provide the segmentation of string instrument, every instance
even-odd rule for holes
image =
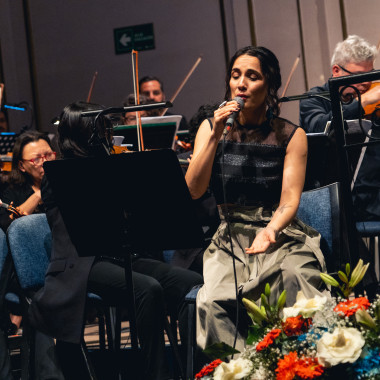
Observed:
[[[195,70],[200,63],[203,57],[202,53],[197,59],[189,71],[186,75],[184,79],[179,86],[170,100],[171,103],[173,103],[180,92]],[[184,141],[178,139],[178,136],[176,136],[176,144],[185,151],[189,151],[192,150],[192,145]],[[161,114],[161,117],[165,115],[168,109],[169,108],[165,108]]]
[[[179,86],[170,100],[170,103],[173,103],[180,92],[190,77],[201,61],[203,57],[202,53],[197,59],[196,61],[187,74],[184,79]],[[165,108],[162,113],[161,116],[164,116],[166,113],[168,109],[169,108]]]
[[[1,155],[0,158],[0,167],[2,172],[10,172],[12,169],[12,159],[13,153],[11,152],[9,152],[5,155]]]
[[[95,83],[98,73],[99,72],[95,71],[90,87],[89,92],[87,97],[86,102],[89,103],[91,99],[92,93]]]
[[[286,93],[292,78],[295,71],[299,63],[300,59],[300,55],[298,55],[295,60],[293,64],[292,68],[288,77],[282,93],[281,98],[285,97]],[[283,103],[280,103],[280,107],[281,105]]]
[[[364,108],[364,116],[366,119],[370,119],[375,110],[375,109],[380,108],[380,100],[379,102],[372,104],[368,105],[365,107]],[[370,90],[380,85],[380,82],[372,82],[370,87],[369,90]],[[379,40],[376,46],[377,52],[379,52],[380,50],[380,40]]]
[[[2,99],[4,88],[4,84],[2,83],[0,83],[0,107],[1,109]]]
[[[369,118],[370,118],[375,110],[375,109],[380,108],[380,101],[376,102],[378,103],[370,104],[364,107],[364,117]],[[380,86],[380,82],[372,82],[372,83],[369,89],[370,90],[378,86]]]
[[[4,208],[11,213],[10,217],[11,219],[15,219],[25,215],[18,207],[13,206],[13,202],[9,203],[11,204],[2,203],[1,202],[0,207]]]

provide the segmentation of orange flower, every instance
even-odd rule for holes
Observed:
[[[202,368],[202,369],[199,373],[195,375],[195,379],[200,379],[208,374],[213,372],[215,368],[221,364],[223,362],[219,359],[217,359],[215,360],[206,366]]]
[[[346,316],[348,317],[356,313],[356,311],[362,308],[366,310],[370,305],[370,303],[366,297],[360,297],[352,300],[348,300],[343,302],[340,302],[334,309],[335,312],[341,312]]]
[[[277,376],[277,380],[292,380],[296,376],[302,379],[313,379],[322,375],[325,368],[319,364],[317,359],[309,358],[300,358],[299,360],[296,352],[290,352],[289,354],[284,356],[284,358],[278,361],[278,365],[276,369]]]
[[[260,351],[272,344],[276,338],[280,335],[281,331],[281,329],[275,329],[271,331],[263,338],[263,340],[262,341],[258,343],[256,347],[256,351]]]
[[[287,336],[299,335],[303,333],[308,329],[312,322],[311,323],[311,318],[304,319],[301,315],[294,317],[288,317],[285,322],[282,323],[282,327],[284,332]]]
[[[323,366],[319,364],[318,359],[307,358],[307,359],[301,358],[296,364],[296,375],[302,379],[313,379],[322,375],[324,371],[324,367]]]
[[[289,354],[284,356],[284,358],[279,360],[278,363],[276,370],[277,376],[276,375],[277,380],[292,380],[294,377],[296,373],[296,363],[298,359],[297,353],[295,352],[290,352]]]

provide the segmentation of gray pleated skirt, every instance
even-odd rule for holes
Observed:
[[[287,306],[291,306],[295,303],[297,292],[301,289],[307,298],[322,294],[326,290],[320,276],[320,272],[326,272],[325,260],[319,247],[320,237],[319,233],[296,218],[287,228],[282,231],[276,242],[265,253],[252,255],[245,254],[245,248],[250,247],[257,233],[268,224],[272,217],[274,210],[261,207],[248,207],[235,206],[229,207],[230,219],[230,227],[233,251],[231,251],[227,226],[220,208],[220,212],[222,221],[212,240],[210,245],[204,254],[204,284],[197,295],[197,343],[202,349],[214,343],[224,342],[232,346],[234,342],[236,310],[236,297],[232,255],[235,255],[235,262],[238,288],[242,296],[258,302],[267,282],[271,287],[271,300],[277,300],[283,290],[287,289]],[[245,329],[241,321],[237,339],[236,349],[243,351],[245,344]],[[246,313],[242,308],[241,313]]]

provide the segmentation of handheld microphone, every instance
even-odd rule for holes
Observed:
[[[240,108],[238,111],[234,112],[228,117],[225,127],[224,131],[224,135],[226,135],[231,126],[233,125],[235,120],[239,113],[244,107],[244,101],[242,97],[236,96],[233,100],[237,102]]]

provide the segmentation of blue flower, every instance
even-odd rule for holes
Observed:
[[[380,367],[379,369],[380,361],[380,348],[373,349],[369,349],[366,356],[360,359],[355,363],[353,367],[354,371],[358,376],[358,378],[364,378],[378,374],[380,374]]]

